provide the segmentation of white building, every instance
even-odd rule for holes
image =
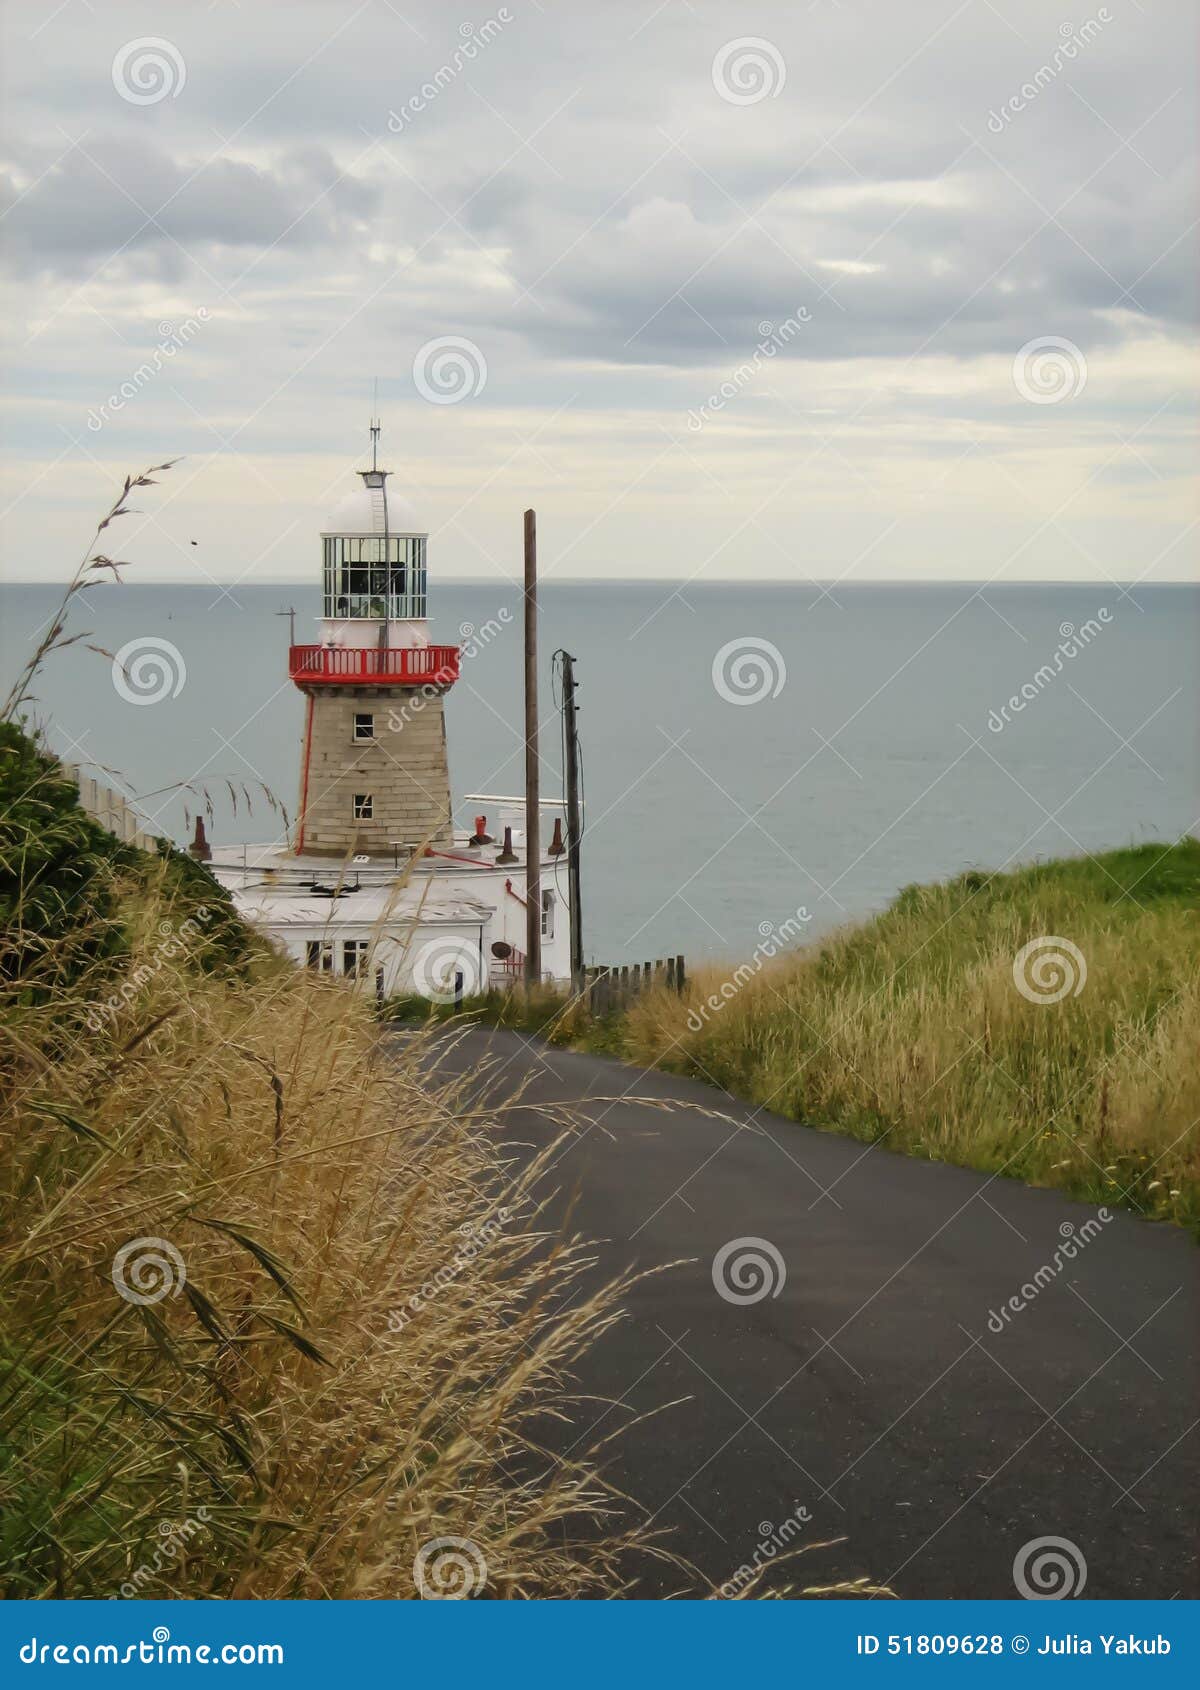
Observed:
[[[315,643],[289,647],[289,675],[305,699],[299,807],[294,838],[283,845],[213,848],[206,860],[245,918],[299,963],[363,982],[384,995],[415,991],[440,1002],[524,978],[527,917],[522,799],[491,800],[498,809],[471,828],[454,827],[442,700],[459,673],[460,648],[430,644],[426,616],[426,535],[411,509],[387,487],[389,473],[374,466],[378,427],[373,425],[373,464],[322,531],[322,610]],[[543,805],[540,913],[543,980],[567,980],[570,974],[569,904],[561,802]]]

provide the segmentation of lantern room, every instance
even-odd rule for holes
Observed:
[[[372,467],[357,472],[359,484],[334,507],[322,532],[322,601],[317,643],[292,647],[290,677],[300,685],[355,682],[368,678],[389,684],[450,684],[458,675],[458,648],[430,646],[427,622],[426,533],[408,501],[388,487],[390,472],[377,466],[379,423],[372,423]]]

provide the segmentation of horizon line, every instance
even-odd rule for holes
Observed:
[[[539,585],[590,586],[635,585],[689,587],[696,590],[761,586],[819,587],[853,589],[859,587],[1068,587],[1155,588],[1200,586],[1200,578],[1154,581],[1139,577],[1020,577],[1004,580],[987,577],[808,577],[798,580],[785,577],[751,576],[700,581],[684,576],[555,575],[552,568],[539,576]],[[214,577],[198,580],[135,573],[138,566],[129,564],[131,574],[119,582],[98,578],[88,585],[100,587],[148,585],[182,587],[279,587],[312,588],[313,576],[280,576],[254,580],[241,577]],[[509,586],[522,591],[520,575],[505,576],[449,575],[438,579],[445,586]],[[67,584],[64,577],[6,576],[0,572],[0,592],[6,586],[52,587]]]

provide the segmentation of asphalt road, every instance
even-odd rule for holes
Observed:
[[[529,1101],[579,1101],[579,1127],[554,1169],[555,1203],[575,1202],[573,1226],[599,1241],[602,1273],[690,1260],[633,1288],[624,1320],[586,1358],[580,1385],[606,1402],[567,1436],[582,1447],[651,1409],[676,1404],[613,1442],[607,1473],[714,1585],[775,1542],[791,1546],[842,1539],[788,1566],[791,1581],[817,1585],[867,1577],[909,1598],[1015,1597],[1014,1560],[1036,1539],[1063,1538],[1067,1586],[1088,1597],[1163,1598],[1200,1595],[1197,1559],[1197,1254],[1186,1235],[1121,1211],[1100,1222],[1096,1210],[1008,1180],[902,1157],[753,1110],[702,1084],[554,1049],[509,1032],[478,1029],[445,1044],[439,1062],[476,1073],[480,1096],[503,1097],[524,1080]],[[506,1117],[504,1137],[540,1145],[555,1131],[533,1112]],[[679,1577],[649,1570],[639,1595],[680,1589]],[[663,1098],[686,1107],[667,1114],[637,1100]],[[1036,1581],[1042,1552],[1031,1551],[1027,1579]],[[1026,1287],[1022,1310],[1000,1313]]]

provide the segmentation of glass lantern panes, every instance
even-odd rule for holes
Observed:
[[[426,587],[426,542],[423,536],[338,536],[324,539],[324,615],[327,620],[356,619],[424,620],[427,614]]]

